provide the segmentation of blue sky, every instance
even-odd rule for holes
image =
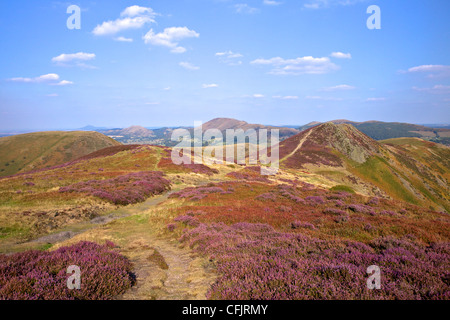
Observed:
[[[184,125],[193,126],[195,120],[205,122],[216,117],[232,117],[253,123],[292,125],[343,118],[358,121],[374,120],[422,123],[450,123],[450,0],[399,0],[395,1],[357,0],[134,0],[108,1],[104,0],[63,2],[51,1],[6,0],[0,2],[1,57],[0,62],[0,131],[33,129],[40,130],[83,127],[88,124],[110,127],[141,125],[151,127]],[[73,4],[81,7],[81,29],[67,29],[67,7]],[[366,11],[371,4],[381,8],[381,30],[369,30],[365,24],[370,15]]]

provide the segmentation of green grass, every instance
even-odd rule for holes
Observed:
[[[120,143],[108,137],[96,132],[63,132],[55,131],[53,132],[41,132],[18,135],[0,138],[0,169],[0,177],[37,169],[45,168],[65,163],[106,147],[120,145]]]
[[[353,193],[354,195],[355,191],[351,187],[344,185],[337,185],[329,189],[331,191],[335,191],[337,192],[342,191],[350,193]]]
[[[368,180],[398,199],[406,201],[415,204],[419,204],[419,202],[415,196],[409,192],[401,182],[392,172],[394,169],[388,164],[386,160],[380,157],[372,157],[362,164],[353,165],[355,172],[365,180]]]

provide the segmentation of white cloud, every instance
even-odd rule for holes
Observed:
[[[384,101],[387,99],[383,97],[376,97],[378,98],[371,97],[373,98],[368,98],[367,97],[366,102],[373,102]]]
[[[77,52],[79,53],[69,54],[62,54],[56,57],[52,58],[53,63],[54,62],[63,62],[80,61],[85,61],[95,59],[96,55],[92,53]]]
[[[281,2],[270,0],[263,0],[263,4],[266,5],[273,6],[277,6],[283,3]]]
[[[198,70],[201,68],[199,67],[194,65],[188,62],[180,62],[179,65],[184,68],[188,70],[192,70],[193,71]]]
[[[352,90],[356,89],[356,87],[348,85],[342,84],[344,85],[340,85],[329,87],[322,89],[324,91],[330,91],[347,90]]]
[[[133,42],[133,39],[132,38],[128,38],[120,36],[121,37],[117,37],[113,39],[116,41],[123,42]]]
[[[236,4],[234,7],[237,13],[244,14],[254,14],[259,12],[259,9],[252,7],[251,8],[248,4],[244,4],[243,3],[239,4]]]
[[[236,65],[241,65],[242,63],[242,61],[238,59],[243,57],[243,55],[239,53],[235,53],[231,51],[226,51],[224,52],[219,52],[215,54],[218,58],[219,57],[220,62],[225,63],[229,65],[235,66]]]
[[[337,6],[339,5],[344,6],[353,5],[357,3],[366,1],[368,0],[310,0],[308,3],[304,4],[304,8],[311,9],[319,9],[328,8],[332,6]]]
[[[152,28],[143,38],[146,44],[151,44],[157,46],[164,46],[172,49],[171,52],[174,53],[182,53],[186,51],[185,47],[178,46],[178,41],[188,38],[198,38],[199,34],[196,32],[185,27],[172,27],[168,28],[165,28],[163,32],[155,34]]]
[[[425,92],[435,94],[446,94],[450,93],[450,86],[448,85],[436,85],[430,88],[423,88],[413,87],[413,90],[421,92]]]
[[[202,86],[204,89],[209,88],[216,88],[219,86],[216,84],[203,84]]]
[[[50,85],[64,86],[65,85],[73,84],[73,82],[67,80],[63,80],[59,82],[57,82],[60,78],[61,77],[57,74],[51,73],[52,74],[47,74],[43,75],[33,78],[18,77],[9,79],[9,80],[14,82],[31,83],[46,83]]]
[[[60,78],[58,74],[45,74],[47,75],[42,75],[38,77],[32,78],[27,78],[19,77],[8,79],[11,81],[17,82],[36,83],[48,82],[52,81],[56,81]]]
[[[274,68],[268,73],[276,75],[289,75],[312,74],[323,74],[331,72],[340,69],[336,64],[332,63],[328,57],[316,58],[310,56],[306,56],[293,59],[284,59],[280,57],[277,57],[269,59],[257,59],[251,62],[251,64],[260,65],[268,65]]]
[[[428,73],[428,77],[432,78],[437,77],[439,77],[450,76],[450,66],[446,65],[421,65],[419,66],[413,67],[408,69],[407,72],[412,73]]]
[[[98,36],[109,35],[113,35],[124,30],[133,29],[138,29],[142,27],[146,24],[155,22],[154,18],[157,14],[150,8],[136,6],[132,6],[127,8],[121,13],[121,17],[113,21],[112,20],[103,22],[101,25],[97,25],[92,32],[93,34]]]
[[[340,59],[351,59],[352,57],[350,53],[334,52],[329,56]]]
[[[73,82],[71,81],[63,80],[57,83],[52,84],[50,85],[60,86],[64,86],[73,84]]]
[[[254,94],[253,97],[256,98],[263,98],[266,97],[262,94]]]
[[[152,10],[154,9],[147,7],[142,7],[135,5],[128,7],[121,13],[122,18],[123,17],[132,17],[144,15],[148,15],[153,17],[157,14]]]
[[[279,96],[273,96],[274,99],[289,100],[296,100],[300,98],[297,96],[281,96],[277,95]]]

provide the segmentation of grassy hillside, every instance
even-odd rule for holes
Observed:
[[[386,197],[432,208],[436,210],[449,211],[450,207],[449,170],[450,148],[417,138],[406,138],[386,140],[381,143],[370,138],[349,124],[340,124],[326,123],[309,129],[296,136],[290,138],[280,143],[281,166],[294,172],[300,169],[307,170],[328,180],[332,183],[346,185],[363,194]]]
[[[355,122],[347,120],[333,120],[332,123],[339,124],[350,124],[368,136],[376,140],[381,140],[405,137],[416,137],[447,145],[450,143],[450,130],[445,128],[432,128],[414,124],[393,122],[370,121],[362,122]],[[298,128],[302,131],[321,124],[320,122],[313,122]]]
[[[0,138],[0,176],[8,176],[18,173],[55,166],[78,158],[98,150],[108,147],[120,145],[120,143],[97,132],[39,132]]]

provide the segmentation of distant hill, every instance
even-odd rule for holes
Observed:
[[[71,132],[51,131],[49,132],[40,132],[17,135],[0,138],[0,176],[6,176],[22,172],[54,166],[76,159],[98,150],[108,147],[120,145],[120,143],[98,132],[91,132],[75,131]]]
[[[141,126],[132,126],[127,128],[121,129],[114,129],[102,130],[102,133],[109,136],[113,135],[116,136],[121,136],[131,138],[146,137],[144,138],[150,137],[154,137],[154,135],[153,131],[145,128]]]
[[[296,170],[305,170],[324,177],[337,183],[350,186],[356,191],[377,196],[385,196],[424,206],[431,206],[440,210],[450,210],[450,148],[442,145],[416,138],[410,138],[392,139],[384,141],[376,141],[349,124],[336,124],[329,122],[308,129],[295,136],[291,137],[280,143],[280,158],[282,168]]]
[[[251,129],[257,130],[264,129],[270,130],[273,129],[279,129],[279,135],[281,141],[300,132],[299,130],[293,128],[285,127],[268,126],[259,124],[250,124],[246,122],[230,118],[216,118],[209,121],[202,125],[203,132],[209,129],[218,129],[224,133],[227,129],[232,129],[236,130],[241,129],[245,131]]]
[[[432,128],[421,125],[393,122],[370,121],[362,122],[355,122],[347,120],[333,120],[332,123],[339,124],[349,124],[355,127],[362,132],[376,140],[381,140],[404,137],[414,137],[421,138],[435,142],[450,145],[450,129],[442,128]],[[318,122],[312,122],[299,128],[302,131],[322,123]]]

